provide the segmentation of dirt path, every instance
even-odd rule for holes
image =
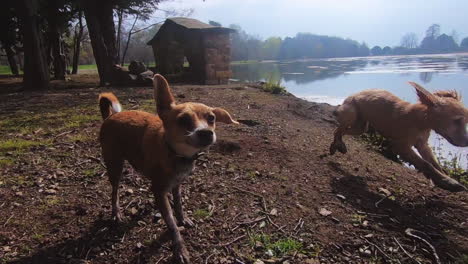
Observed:
[[[434,263],[433,251],[426,244],[405,234],[408,227],[422,232],[415,233],[432,244],[443,263],[468,263],[468,194],[453,194],[431,187],[422,175],[386,159],[358,140],[348,137],[348,155],[326,156],[334,125],[330,106],[305,102],[292,96],[275,96],[243,85],[213,86],[175,85],[174,90],[178,101],[196,101],[225,108],[244,124],[237,126],[218,125],[217,131],[219,141],[207,154],[198,160],[196,171],[184,186],[184,204],[186,212],[196,223],[196,227],[182,231],[194,263],[253,263],[259,258],[265,263],[419,263]],[[154,200],[148,189],[148,183],[129,167],[125,169],[121,200],[126,216],[126,223],[116,227],[110,220],[110,186],[99,161],[100,151],[96,138],[101,123],[96,102],[99,89],[84,88],[51,91],[41,94],[0,94],[0,263],[170,263],[170,243],[157,243],[156,238],[166,229],[154,206]],[[120,99],[125,109],[141,109],[155,111],[150,88],[111,89]]]

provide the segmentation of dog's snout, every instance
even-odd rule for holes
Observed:
[[[200,145],[208,145],[213,143],[214,136],[214,132],[210,130],[204,129],[205,130],[200,130],[196,133],[200,143],[202,144]]]

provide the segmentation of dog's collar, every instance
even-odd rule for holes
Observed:
[[[187,157],[176,152],[174,148],[166,141],[166,144],[168,148],[170,153],[176,157],[178,161],[179,160],[185,162],[192,162],[196,161],[199,157],[203,155],[204,153],[200,151],[196,153],[192,156],[191,157]]]

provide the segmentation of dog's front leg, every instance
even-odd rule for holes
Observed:
[[[181,184],[180,184],[175,187],[172,189],[173,198],[175,215],[179,226],[193,227],[194,223],[184,215],[183,210],[181,198]]]
[[[440,165],[437,161],[430,147],[427,142],[423,142],[425,143],[419,143],[415,145],[416,148],[420,154],[422,158],[432,164],[435,168],[441,172],[445,173],[445,171]]]
[[[163,218],[171,234],[173,241],[173,255],[175,263],[186,264],[191,263],[188,252],[186,248],[182,237],[180,233],[177,225],[175,219],[174,219],[167,192],[158,192],[154,191],[155,195],[157,199],[158,206],[161,212]]]
[[[449,191],[454,192],[466,191],[466,188],[455,180],[449,177],[438,170],[430,163],[422,158],[418,155],[408,146],[397,145],[393,144],[393,151],[397,154],[404,160],[412,164],[427,177],[433,180],[436,185],[441,188]]]

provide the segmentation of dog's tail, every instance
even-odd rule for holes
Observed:
[[[112,93],[101,93],[98,98],[100,110],[103,120],[107,119],[110,115],[120,112],[122,109],[121,105],[116,96]]]

